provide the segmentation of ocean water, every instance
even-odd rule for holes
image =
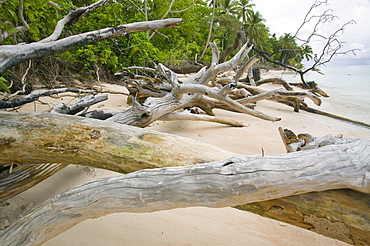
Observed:
[[[329,113],[333,113],[344,117],[370,124],[370,65],[336,66],[332,66],[328,65],[328,66],[320,68],[324,75],[322,75],[316,72],[309,72],[306,77],[307,80],[312,80],[318,83],[320,88],[326,92],[331,97],[327,98],[322,98],[323,102],[323,107],[329,105],[330,111]]]

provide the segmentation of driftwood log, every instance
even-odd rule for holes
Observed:
[[[370,141],[366,139],[350,140],[343,144],[329,145],[317,149],[302,151],[276,156],[235,156],[223,159],[234,154],[191,140],[157,132],[114,123],[55,114],[25,114],[1,113],[0,122],[1,130],[0,165],[38,163],[73,163],[123,172],[127,172],[145,168],[164,167],[142,170],[121,176],[100,179],[75,188],[47,201],[41,206],[6,229],[0,236],[4,245],[36,245],[46,241],[83,220],[121,211],[137,212],[152,211],[181,207],[196,206],[221,207],[268,200],[316,191],[349,188],[366,194],[370,194],[370,145]],[[365,221],[368,216],[368,209],[361,214]],[[369,227],[363,226],[362,233]],[[313,219],[307,216],[306,220]],[[178,167],[165,167],[174,165]],[[212,162],[217,159],[221,161]]]
[[[322,234],[329,237],[338,239],[345,242],[356,245],[370,245],[370,203],[370,194],[367,194],[347,189],[340,189],[318,192],[314,192],[260,202],[236,206],[236,208],[258,214],[281,221]],[[352,142],[352,139],[345,139],[340,136],[335,137],[331,136],[322,137],[314,137],[306,133],[297,135],[287,129],[278,128],[288,153],[291,152],[316,149],[325,146],[336,146]]]
[[[280,221],[288,223],[299,227],[313,231],[328,237],[334,238],[354,245],[370,245],[370,228],[369,224],[370,218],[370,208],[369,203],[370,199],[370,195],[352,190],[346,189],[340,189],[338,190],[331,190],[318,192],[314,192],[265,201],[236,206],[236,208],[247,211]]]
[[[30,188],[53,175],[68,165],[69,164],[47,163],[40,164],[22,165],[18,165],[13,163],[5,166],[1,166],[0,171],[0,203],[1,203],[14,196]]]
[[[144,129],[98,120],[66,115],[42,113],[23,114],[0,112],[0,125],[1,129],[0,136],[0,165],[19,164],[51,163],[76,164],[105,169],[122,173],[126,173],[146,168],[155,168],[169,166],[181,166],[217,160],[230,156],[232,153],[196,141]]]
[[[267,115],[251,108],[250,104],[262,100],[279,98],[286,101],[293,100],[298,109],[301,101],[297,98],[308,98],[314,101],[315,104],[320,105],[321,101],[315,94],[308,92],[298,92],[285,90],[267,91],[259,92],[253,95],[247,90],[251,89],[259,90],[255,87],[251,87],[238,82],[242,76],[259,58],[253,57],[245,61],[252,47],[248,48],[246,43],[231,60],[225,62],[219,63],[219,59],[220,53],[215,43],[211,43],[212,53],[212,64],[208,67],[204,67],[193,76],[184,81],[180,81],[175,73],[160,63],[156,68],[148,68],[128,67],[116,74],[123,76],[122,82],[126,85],[131,94],[130,101],[132,107],[107,119],[109,121],[141,127],[145,127],[159,119],[168,119],[175,118],[174,113],[178,111],[183,111],[188,108],[197,107],[207,114],[210,121],[219,121],[214,118],[213,108],[218,108],[243,113],[266,120],[279,122],[280,118]],[[228,72],[236,68],[236,74],[231,78],[218,78],[220,74]],[[135,75],[126,70],[141,70],[152,75],[149,76]],[[200,120],[204,120],[205,117],[194,114],[188,119]],[[240,123],[233,124],[233,121],[222,121],[226,124],[240,127]]]

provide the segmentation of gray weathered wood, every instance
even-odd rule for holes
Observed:
[[[232,153],[210,145],[193,140],[159,132],[110,122],[66,115],[43,113],[21,114],[0,111],[0,165],[19,164],[52,163],[75,164],[101,168],[123,173],[130,172],[146,168],[150,168],[170,166],[181,166],[218,160],[234,155]]]
[[[94,91],[86,90],[82,90],[75,88],[59,88],[55,89],[45,89],[35,90],[30,93],[30,94],[15,98],[14,98],[7,100],[0,99],[0,109],[11,108],[13,108],[18,107],[31,102],[38,100],[40,97],[53,95],[61,93],[70,92],[80,94],[91,94],[95,93]]]
[[[312,100],[315,104],[320,105],[321,101],[317,96],[309,92],[299,92],[284,90],[265,91],[259,88],[246,85],[238,82],[240,78],[259,58],[254,57],[250,58],[241,66],[237,70],[233,78],[219,78],[216,76],[236,68],[247,56],[252,47],[248,48],[246,43],[232,59],[226,62],[219,63],[219,52],[215,44],[211,42],[212,54],[212,62],[209,68],[204,67],[193,76],[185,81],[180,81],[175,73],[161,64],[154,68],[146,68],[130,67],[130,69],[141,70],[155,74],[152,79],[146,76],[136,76],[128,72],[127,68],[116,74],[123,76],[123,81],[130,92],[131,96],[132,107],[107,119],[109,121],[141,127],[146,127],[151,123],[163,117],[168,119],[173,118],[165,115],[187,108],[194,107],[200,107],[207,115],[214,116],[212,110],[218,108],[244,113],[266,120],[279,122],[280,118],[267,115],[261,112],[254,110],[254,107],[250,107],[251,103],[266,99],[282,101],[294,105],[296,111],[306,97]],[[214,117],[208,118],[214,120]]]
[[[370,139],[361,139],[340,145],[326,146],[318,149],[273,156],[234,156],[218,162],[200,164],[183,167],[172,167],[142,170],[128,174],[96,180],[72,189],[47,201],[38,208],[15,223],[1,235],[2,241],[5,245],[37,245],[42,243],[84,220],[118,212],[145,212],[193,206],[223,207],[273,199],[315,191],[322,191],[332,189],[348,188],[370,194]]]
[[[68,165],[66,164],[57,164],[45,163],[41,164],[29,165],[16,165],[13,163],[4,170],[0,172],[0,203],[30,188],[56,173],[62,169]]]

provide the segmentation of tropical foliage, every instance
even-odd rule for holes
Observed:
[[[114,72],[124,66],[137,65],[146,65],[152,61],[159,62],[169,61],[174,63],[179,60],[193,60],[197,58],[205,47],[211,21],[214,22],[210,34],[211,40],[217,43],[223,49],[233,42],[238,30],[244,30],[249,41],[261,49],[274,54],[274,58],[280,61],[294,65],[299,65],[302,59],[310,59],[312,52],[309,46],[299,47],[290,33],[278,38],[270,33],[264,22],[262,14],[254,9],[255,5],[249,0],[215,0],[215,15],[212,19],[213,0],[204,1],[197,0],[121,0],[119,1],[112,1],[97,10],[90,12],[77,23],[66,28],[63,32],[63,36],[75,34],[117,25],[127,23],[173,17],[180,17],[184,19],[180,27],[161,30],[155,33],[149,32],[137,33],[127,36],[100,42],[95,45],[87,45],[59,55],[59,57],[71,64],[77,64],[87,71],[93,70],[97,67],[103,67],[110,72]],[[26,31],[18,32],[6,38],[0,44],[14,44],[22,42],[32,42],[41,40],[51,34],[57,22],[73,7],[91,4],[96,0],[55,0],[54,2],[60,6],[60,10],[48,4],[43,0],[25,0],[23,15],[30,28]],[[18,12],[19,0],[8,0],[0,4],[0,32],[11,31],[15,26],[22,25]],[[203,56],[203,61],[210,61],[210,52]]]

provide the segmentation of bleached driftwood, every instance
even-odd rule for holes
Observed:
[[[5,200],[31,187],[54,173],[69,164],[77,164],[106,169],[118,172],[125,173],[147,168],[182,165],[187,165],[218,160],[231,156],[231,153],[215,147],[192,140],[161,133],[113,123],[58,114],[23,114],[0,112],[0,167],[7,167],[5,171],[1,173],[0,191],[3,190],[0,199]],[[7,171],[14,165],[14,174]],[[60,163],[57,165],[52,164],[48,165],[35,163]]]
[[[30,94],[15,98],[11,98],[7,100],[0,99],[0,109],[11,108],[13,108],[18,107],[31,102],[38,100],[40,97],[45,96],[49,96],[61,93],[70,92],[78,94],[90,94],[95,93],[94,91],[86,90],[82,90],[74,88],[59,88],[57,89],[45,89],[35,90],[30,93]]]
[[[276,156],[235,156],[216,162],[200,164],[183,167],[171,167],[142,170],[125,175],[105,178],[93,181],[70,190],[47,201],[38,208],[15,223],[1,235],[2,241],[6,245],[36,245],[42,243],[84,220],[118,212],[146,212],[193,206],[221,207],[268,200],[315,191],[320,191],[332,189],[348,188],[370,194],[370,142],[367,138],[340,145],[328,146],[313,150],[298,152]]]
[[[370,200],[370,194],[367,194],[348,189],[340,189],[317,192],[313,192],[255,203],[251,203],[239,206],[236,206],[236,208],[254,213],[281,221],[306,229],[319,233],[328,237],[334,238],[355,245],[370,245],[370,213],[368,201]],[[302,133],[297,135],[290,130],[278,128],[288,152],[302,151],[330,146],[334,147],[349,143],[353,141],[352,139],[346,139],[341,136],[335,136],[315,137],[306,133]]]
[[[352,139],[345,139],[342,135],[336,136],[314,137],[312,135],[305,133],[296,135],[290,130],[279,127],[279,132],[288,153],[293,152],[314,149],[319,148],[328,145],[335,145],[347,143],[353,141]]]
[[[50,113],[70,114],[74,115],[84,110],[86,111],[91,106],[95,104],[99,103],[108,99],[107,95],[96,97],[92,95],[88,95],[86,96],[78,99],[75,103],[68,106],[63,103],[58,104],[52,109]]]
[[[237,121],[233,119],[223,118],[225,117],[219,117],[201,114],[195,114],[188,111],[184,111],[182,112],[174,113],[170,113],[163,116],[158,119],[159,120],[164,121],[183,120],[202,121],[213,122],[227,125],[231,126],[240,127],[242,127],[246,125],[241,122]]]
[[[0,165],[19,164],[51,163],[76,164],[106,169],[122,173],[130,172],[146,168],[152,168],[170,166],[181,166],[223,159],[233,154],[219,148],[192,140],[158,132],[115,123],[67,115],[43,113],[21,114],[6,112],[0,112]]]
[[[141,104],[137,103],[131,108],[106,120],[116,122],[123,124],[127,124],[136,126],[145,127],[159,118],[167,114],[188,107],[192,107],[197,102],[202,101],[202,97],[198,93],[207,93],[203,91],[211,89],[206,84],[214,78],[220,73],[228,71],[236,67],[242,60],[246,58],[250,49],[247,49],[245,45],[230,61],[219,64],[218,63],[219,52],[215,44],[212,44],[213,57],[212,58],[212,64],[208,69],[204,68],[199,71],[198,73],[188,80],[181,84],[179,82],[176,74],[162,65],[159,65],[158,69],[161,73],[167,83],[172,86],[171,92],[160,98],[154,98],[150,97],[146,99],[144,103]],[[197,90],[192,93],[182,92],[183,88],[180,87],[196,86]],[[245,106],[235,103],[240,111],[251,111],[248,109],[245,110]],[[247,62],[245,66],[251,66],[256,60],[252,59]],[[212,93],[215,95],[223,92],[221,91]]]
[[[94,10],[108,3],[110,1],[108,0],[99,0],[94,3],[90,4],[91,5],[75,8],[70,8],[70,10],[68,14],[64,16],[61,20],[58,21],[56,26],[52,34],[46,38],[43,39],[38,42],[45,42],[43,43],[54,41],[58,39],[62,33],[62,32],[66,24],[72,25],[79,21],[79,20],[89,12]],[[53,6],[59,6],[52,3],[51,4]],[[50,4],[50,2],[46,3]]]
[[[21,219],[14,225],[8,228],[1,238],[18,243],[22,241],[19,237],[39,237],[42,242],[68,228],[79,221],[112,212],[125,211],[149,211],[199,205],[212,207],[236,205],[288,196],[313,191],[344,188],[350,188],[369,194],[369,140],[363,139],[351,141],[345,144],[331,145],[318,149],[277,156],[237,156],[218,162],[185,167],[144,170],[121,177],[111,178],[106,186],[102,184],[103,180],[77,188],[75,195],[82,204],[71,206],[78,210],[65,210],[66,214],[55,215],[59,209],[63,210],[64,202],[59,198],[66,198],[68,204],[73,204],[66,194],[52,199],[27,217]],[[232,153],[188,139],[139,128],[108,122],[58,114],[20,114],[1,112],[0,119],[1,130],[0,137],[0,165],[40,163],[72,163],[112,170],[124,173],[145,168],[190,165],[197,163],[220,160],[233,155]],[[56,234],[37,234],[36,229],[48,231],[47,226],[34,229],[32,234],[18,233],[34,226],[36,218],[50,220],[42,216],[35,216],[36,211],[45,211],[57,220],[49,223],[59,223],[63,219],[63,226],[59,224],[60,231],[55,230],[55,226],[49,224]],[[115,194],[108,200],[100,199],[98,195],[109,197],[110,185],[119,184],[112,181],[122,179],[123,190],[115,190],[124,197],[126,191],[138,193],[126,193],[129,203],[114,198]],[[106,206],[107,211],[97,207],[85,208],[86,204],[94,205],[85,199],[97,200],[96,206]],[[94,194],[86,197],[80,191],[85,190]],[[93,184],[98,184],[96,189],[104,189],[95,194]],[[109,202],[113,203],[110,210]]]
[[[251,96],[241,85],[238,81],[259,58],[254,57],[250,58],[239,67],[239,66],[247,56],[252,47],[247,49],[247,44],[243,46],[235,56],[227,62],[219,63],[219,59],[220,53],[215,44],[211,42],[212,54],[212,62],[209,68],[204,67],[195,75],[185,81],[180,81],[175,73],[161,64],[155,68],[141,68],[144,72],[153,74],[153,77],[143,76],[139,77],[126,71],[130,69],[141,70],[137,67],[133,67],[127,68],[116,75],[124,75],[123,81],[130,92],[132,96],[129,101],[134,105],[129,109],[115,115],[107,120],[119,123],[143,127],[147,126],[151,123],[161,118],[172,119],[176,119],[174,113],[192,107],[197,107],[201,109],[210,116],[215,116],[212,110],[218,108],[244,113],[266,120],[273,121],[278,121],[280,118],[267,115],[251,108],[249,103],[267,99],[275,99],[279,98],[287,100],[294,98],[293,100],[298,101],[297,97],[305,97],[309,98],[319,105],[321,101],[316,95],[308,92],[298,92],[283,90],[272,91],[268,92],[264,91],[258,95]],[[218,80],[217,75],[230,71],[238,67],[236,74],[232,78],[228,79],[222,78]],[[214,117],[193,116],[186,119],[202,120],[209,119],[209,121],[215,121]],[[223,123],[232,122],[230,125],[235,125],[233,120],[223,122]],[[245,88],[249,88],[245,84]],[[238,91],[238,87],[242,88]]]
[[[31,165],[17,165],[13,163],[7,166],[1,166],[0,171],[0,203],[30,188],[56,173],[68,165],[66,164],[53,164],[47,163]]]

